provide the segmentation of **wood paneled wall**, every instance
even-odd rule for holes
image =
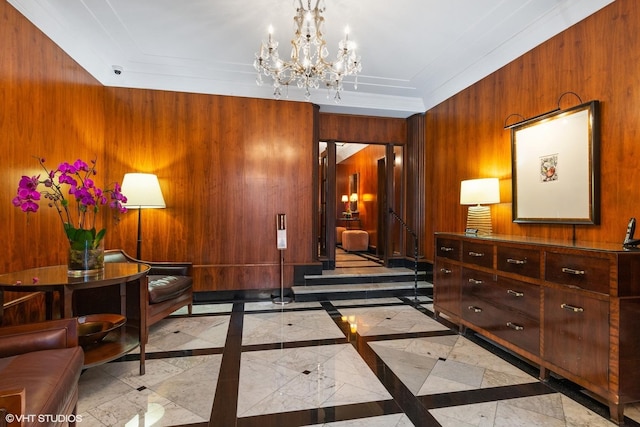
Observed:
[[[279,101],[103,87],[4,0],[0,0],[0,132],[4,157],[0,177],[3,189],[0,196],[0,236],[6,244],[0,263],[0,273],[31,267],[66,262],[66,243],[60,221],[51,208],[28,217],[11,205],[20,175],[39,173],[37,161],[31,156],[43,156],[53,166],[64,160],[97,158],[99,178],[104,184],[122,180],[124,173],[132,171],[152,172],[158,174],[167,204],[167,209],[147,209],[142,212],[143,234],[143,257],[152,260],[186,260],[194,263],[195,290],[273,289],[280,286],[279,253],[276,247],[276,213],[287,213],[289,248],[285,253],[285,285],[292,284],[294,265],[315,263],[313,227],[313,166],[317,159],[314,144],[315,108],[312,104]],[[116,226],[105,209],[104,220],[108,230],[106,248],[120,247],[135,255],[137,211],[131,210]]]
[[[492,206],[494,233],[554,238],[569,241],[573,238],[574,227],[570,225],[518,224],[512,223],[510,132],[503,129],[507,117],[514,112],[529,118],[557,108],[560,95],[568,91],[576,92],[583,101],[601,100],[601,224],[596,226],[581,225],[575,227],[575,239],[585,241],[622,242],[629,217],[640,216],[640,198],[637,186],[640,178],[640,3],[635,0],[618,0],[427,112],[426,119],[426,143],[427,187],[425,194],[427,208],[426,225],[432,231],[464,231],[467,208],[458,204],[460,180],[483,177],[498,177],[501,181],[501,204]],[[566,108],[580,103],[574,96],[565,96],[561,107]],[[427,258],[433,260],[433,243],[428,246]]]
[[[285,286],[293,284],[293,265],[313,263],[313,171],[313,105],[304,103],[131,89],[107,88],[105,105],[107,122],[118,124],[106,130],[107,155],[110,173],[116,178],[131,170],[158,174],[168,208],[143,211],[143,258],[157,260],[186,260],[194,263],[194,291],[278,288],[280,283],[280,254],[276,247],[276,214],[287,213],[288,247],[285,253]],[[109,244],[134,253],[136,218],[132,215],[121,223]]]
[[[407,124],[405,119],[347,115],[324,113],[320,112],[319,125],[319,136],[321,141],[337,141],[359,143],[393,143],[397,145],[402,145],[406,143],[407,135]]]
[[[407,120],[320,113],[316,122],[312,104],[103,87],[11,6],[0,0],[0,131],[4,166],[0,172],[1,239],[8,243],[0,260],[1,272],[64,262],[66,245],[59,220],[50,208],[28,217],[10,204],[20,175],[39,173],[34,156],[45,156],[49,165],[77,158],[97,158],[101,184],[120,181],[126,171],[144,171],[159,174],[168,209],[143,211],[143,257],[156,260],[186,260],[195,263],[196,290],[265,289],[279,287],[278,252],[275,247],[275,214],[282,212],[288,214],[289,248],[286,253],[286,284],[292,283],[293,265],[315,263],[313,225],[314,188],[313,166],[317,160],[313,139],[369,143],[407,143]],[[503,129],[505,118],[515,112],[528,118],[555,108],[562,92],[574,91],[585,101],[596,99],[602,102],[601,169],[601,226],[575,226],[578,240],[620,242],[628,217],[640,215],[637,192],[640,125],[640,5],[634,0],[619,0],[425,113],[425,127],[425,227],[427,240],[432,239],[432,231],[462,231],[467,210],[458,204],[460,180],[494,175],[501,179],[502,203],[492,207],[496,233],[571,239],[574,227],[558,225],[519,225],[511,223],[511,165],[509,132]],[[132,212],[115,227],[106,211],[103,218],[109,229],[107,245],[135,253],[136,211]],[[426,259],[433,259],[431,243],[425,249]],[[412,215],[411,202],[407,201],[407,215]]]
[[[32,176],[43,173],[36,158],[43,157],[48,166],[55,169],[59,162],[96,159],[98,171],[97,181],[101,186],[106,182],[103,143],[104,124],[103,87],[11,6],[2,0],[0,4],[0,145],[2,149],[2,167],[0,173],[0,239],[3,243],[0,267],[2,273],[43,265],[66,263],[68,245],[57,213],[43,202],[39,212],[28,215],[12,205],[11,200],[15,197],[19,179],[23,175]],[[14,323],[26,320],[39,320],[44,318],[33,314],[42,308],[43,299],[39,296],[27,301],[35,310],[22,310],[22,305],[10,306],[4,314],[5,319]],[[5,301],[25,296],[25,294],[6,292]]]

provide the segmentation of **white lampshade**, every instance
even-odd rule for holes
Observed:
[[[126,173],[123,179],[121,191],[127,198],[127,203],[125,205],[128,209],[151,208],[166,208],[166,206],[157,176],[153,174],[143,173]]]
[[[348,202],[349,200],[349,199],[348,195],[344,194],[346,195],[342,195],[341,200],[343,202]]]
[[[498,178],[484,178],[478,179],[465,180],[461,182],[460,200],[460,204],[465,205],[474,205],[499,203],[500,199],[499,182]]]
[[[476,205],[468,207],[467,222],[467,230],[476,230],[480,234],[492,234],[492,223],[490,209],[488,206],[481,206],[481,204],[492,204],[500,202],[499,181],[496,177],[479,179],[466,180],[461,182],[460,201],[461,205]]]

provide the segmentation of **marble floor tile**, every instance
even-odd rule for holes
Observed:
[[[534,378],[462,336],[453,335],[449,336],[371,342],[370,346],[410,390],[414,395],[423,395],[511,385],[538,382]]]
[[[225,315],[218,316],[207,316],[187,317],[167,318],[151,326],[149,337],[149,346],[166,351],[171,350],[177,350],[203,348],[218,347],[224,347],[229,323],[230,316]]]
[[[448,330],[448,328],[410,306],[402,305],[400,306],[368,307],[358,307],[338,308],[339,312],[352,324],[357,324],[357,332],[362,336],[367,336],[393,334],[412,332],[420,332]]]
[[[435,409],[429,411],[443,427],[514,427],[521,426],[560,427],[613,427],[615,424],[603,418],[581,405],[561,394],[551,394],[483,403]]]
[[[166,426],[205,421],[209,420],[222,358],[221,354],[146,361],[146,375],[139,376],[137,362],[117,362],[87,369],[81,376],[79,383],[78,413],[84,416],[82,426],[134,426],[143,425]]]
[[[323,424],[317,424],[308,427],[318,427],[322,426],[331,427],[413,427],[414,425],[405,414],[392,414],[383,416],[362,418],[354,420],[331,422]]]
[[[390,395],[350,344],[328,345],[328,346],[246,352],[242,354],[238,398],[238,417],[245,417],[273,413],[283,412],[390,399]]]
[[[248,314],[244,315],[244,322],[242,344],[247,345],[313,340],[333,338],[344,338],[343,334],[325,310],[313,310],[304,312],[290,312],[286,311],[280,312]]]
[[[318,302],[298,302],[294,301],[288,304],[283,305],[275,304],[271,301],[261,301],[259,302],[251,302],[245,303],[244,308],[245,312],[258,311],[264,311],[268,310],[273,311],[278,311],[299,309],[308,308],[320,308],[321,304]]]
[[[233,303],[216,303],[214,304],[194,304],[192,307],[192,314],[208,314],[229,313],[232,311]],[[187,315],[188,311],[187,307],[182,307],[171,314],[174,315]]]
[[[388,298],[367,298],[357,299],[335,300],[330,301],[334,307],[340,307],[358,305],[384,304],[397,304],[402,303],[400,299],[396,297],[392,297]]]
[[[630,404],[626,405],[625,410],[625,416],[626,416],[639,423],[640,423],[640,403],[633,403],[635,404]]]

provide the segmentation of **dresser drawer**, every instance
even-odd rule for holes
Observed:
[[[497,282],[493,275],[468,269],[463,269],[462,278],[462,291],[468,300],[481,299],[490,303],[517,311],[519,311],[535,320],[539,320],[540,314],[540,290],[539,286],[529,284],[514,280],[497,277]]]
[[[436,242],[436,255],[439,257],[460,261],[460,253],[461,241],[457,240],[437,237]]]
[[[461,284],[461,267],[453,264],[447,261],[437,260],[435,266],[433,274],[434,280],[433,295],[435,311],[439,312],[443,311],[447,314],[460,318]]]
[[[540,278],[540,251],[531,249],[519,248],[512,247],[498,246],[497,251],[497,269],[500,271],[518,274],[533,278]]]
[[[486,244],[475,242],[470,242],[464,241],[462,247],[462,254],[463,262],[489,268],[493,268],[493,260],[494,246],[491,244]]]
[[[534,319],[539,320],[541,306],[540,302],[541,296],[541,291],[540,286],[526,283],[515,280],[499,277],[496,285],[499,295],[495,296],[495,301],[502,305],[504,305],[521,312]]]
[[[551,252],[546,252],[545,276],[545,280],[551,282],[605,294],[609,294],[609,282],[610,264],[609,259],[584,256]]]
[[[496,276],[490,273],[483,272],[472,269],[464,268],[462,270],[462,292],[468,296],[474,298],[480,298],[489,301],[496,297],[498,290],[496,286]]]
[[[535,355],[539,355],[540,345],[540,326],[538,321],[522,314],[519,312],[504,308],[500,308],[482,300],[474,300],[466,299],[463,295],[462,315],[463,319],[505,340],[511,344],[521,348]]]

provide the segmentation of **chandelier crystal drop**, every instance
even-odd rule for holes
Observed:
[[[307,0],[307,8],[303,4],[303,0],[298,0],[299,4],[294,19],[295,36],[291,41],[291,61],[283,61],[278,54],[278,42],[272,39],[273,28],[269,28],[268,40],[261,43],[260,52],[255,54],[254,67],[258,71],[257,82],[258,86],[263,84],[262,75],[273,78],[274,98],[281,99],[283,86],[287,95],[289,85],[294,84],[305,89],[305,100],[310,101],[310,88],[327,87],[329,97],[333,90],[336,103],[341,100],[340,93],[343,89],[343,78],[351,75],[355,76],[354,88],[357,89],[357,75],[361,70],[360,57],[355,54],[355,43],[349,40],[348,29],[344,39],[339,42],[339,49],[335,60],[331,62],[327,60],[329,54],[323,35],[324,18],[322,15],[326,8],[323,0],[316,0],[315,6],[311,9],[311,0]]]

